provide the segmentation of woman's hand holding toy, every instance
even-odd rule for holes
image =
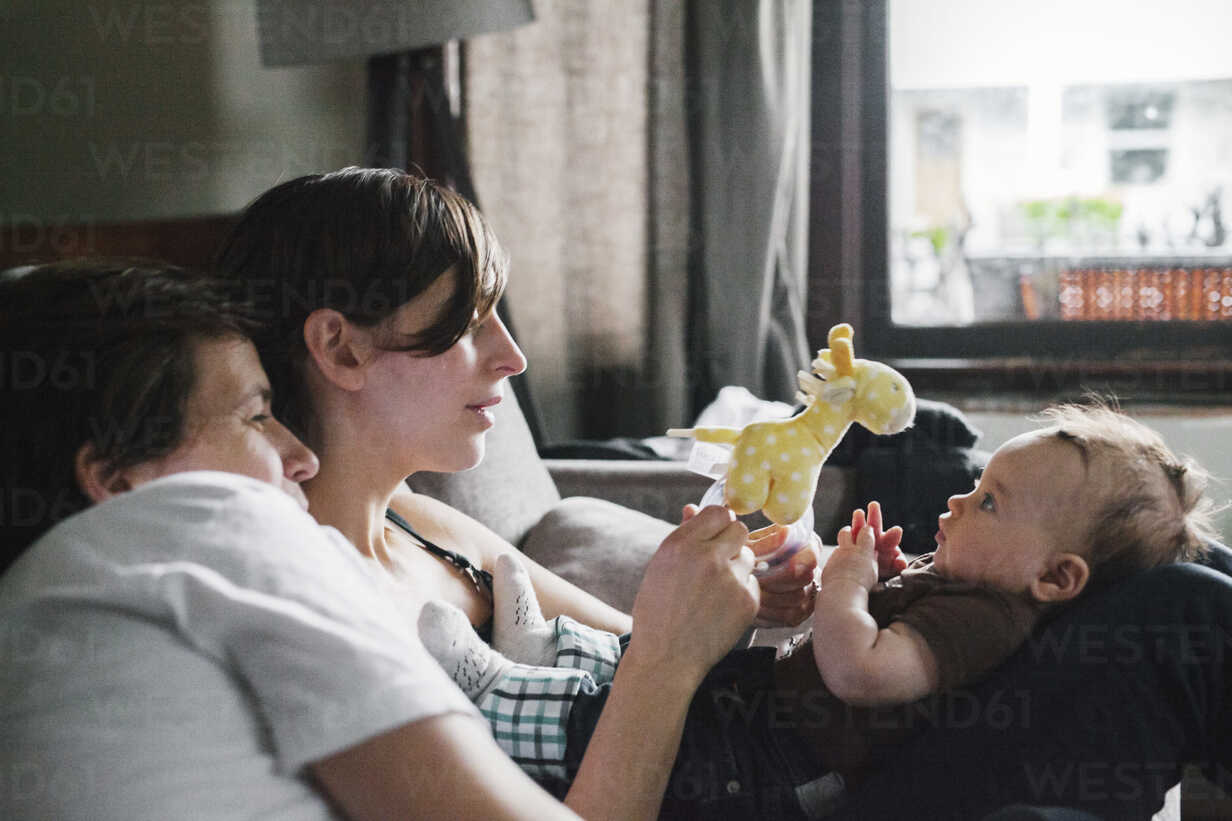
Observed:
[[[816,578],[820,552],[820,539],[813,533],[810,539],[787,559],[754,573],[761,589],[760,606],[753,626],[762,627],[793,627],[803,622],[812,613],[817,591]],[[791,528],[779,525],[771,525],[749,533],[747,544],[759,565],[764,563],[763,557],[780,553],[793,532]],[[682,522],[689,521],[701,508],[689,503],[682,511]]]
[[[633,606],[634,633],[628,649],[650,667],[669,666],[679,673],[678,681],[689,682],[691,673],[697,676],[691,683],[694,688],[714,663],[726,653],[749,626],[759,608],[760,591],[751,573],[755,557],[747,546],[748,530],[730,511],[713,505],[699,510],[688,505],[685,510],[685,521],[667,536],[650,560]]]
[[[807,543],[787,560],[773,565],[757,577],[762,591],[761,604],[755,624],[759,627],[795,627],[812,615],[817,593],[816,576],[820,552],[820,539],[813,533]],[[771,554],[780,549],[789,536],[789,528],[779,525],[771,525],[751,533],[749,546],[757,557]]]

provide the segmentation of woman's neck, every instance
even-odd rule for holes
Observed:
[[[360,400],[354,394],[337,390],[313,368],[305,375],[315,399],[309,427],[311,443],[321,463],[318,475],[303,484],[310,511],[321,524],[335,527],[362,553],[389,565],[389,553],[385,525],[385,512],[395,492],[402,488],[405,479],[413,470],[406,462],[406,449],[390,447],[387,430],[371,428],[363,422],[370,412],[358,404]]]
[[[336,527],[361,553],[388,563],[388,547],[385,536],[385,512],[390,500],[406,477],[386,474],[374,468],[373,460],[366,459],[356,451],[325,445],[319,449],[320,471],[313,479],[303,485],[309,504],[309,511],[320,524]]]

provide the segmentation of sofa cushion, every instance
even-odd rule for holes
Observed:
[[[574,584],[624,612],[630,612],[646,566],[661,542],[675,528],[672,524],[603,500],[589,497],[571,497],[558,502],[527,535],[521,547],[528,556]]]

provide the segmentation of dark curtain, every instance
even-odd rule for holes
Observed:
[[[513,257],[509,303],[531,365],[527,377],[542,416],[546,441],[660,434],[666,427],[686,424],[723,384],[739,384],[768,399],[789,399],[794,393],[794,372],[810,360],[803,329],[806,232],[810,3],[793,0],[702,0],[684,4],[662,0],[537,1],[534,25],[467,41],[464,80],[469,157],[486,213]]]
[[[692,408],[695,413],[726,384],[742,385],[761,398],[788,401],[796,394],[796,371],[810,361],[805,325],[808,240],[809,98],[811,3],[804,0],[695,0],[690,3],[686,34],[691,98],[689,130],[693,161],[694,252],[691,259],[690,366],[697,375]]]

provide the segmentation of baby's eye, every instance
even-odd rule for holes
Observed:
[[[251,417],[249,421],[259,426],[261,426],[271,418],[270,414],[260,413]]]
[[[984,493],[979,502],[979,508],[987,512],[996,512],[996,506],[994,497],[989,493]]]

